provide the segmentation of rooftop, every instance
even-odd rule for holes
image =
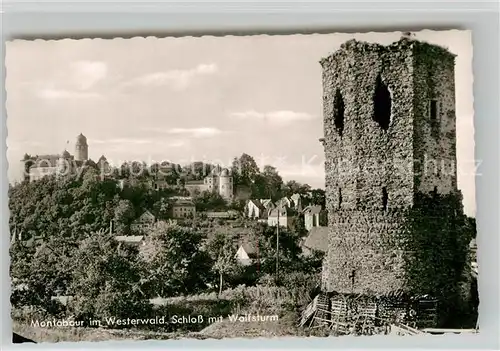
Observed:
[[[328,227],[314,227],[310,230],[309,234],[303,244],[304,247],[310,249],[323,252],[327,252],[328,248]]]
[[[313,206],[308,206],[303,210],[304,214],[320,214],[322,210],[322,207],[318,205],[311,205]]]
[[[119,241],[120,242],[133,243],[137,243],[141,242],[144,238],[144,236],[115,236],[115,240]]]

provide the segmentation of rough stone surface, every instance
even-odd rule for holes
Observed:
[[[328,213],[329,248],[323,269],[323,290],[344,293],[365,293],[378,295],[405,289],[405,268],[401,255],[401,247],[395,239],[406,223],[405,212],[412,208],[417,194],[435,191],[440,194],[457,193],[455,115],[454,55],[440,47],[405,38],[388,46],[384,46],[351,40],[343,44],[339,50],[320,61],[323,68],[324,137],[326,186],[326,205]],[[375,106],[374,96],[378,78],[386,86],[390,94],[391,106],[388,128],[384,128],[373,118]],[[436,119],[432,119],[431,100],[436,100]],[[344,111],[339,111],[338,97],[340,92]],[[342,115],[342,123],[335,119]]]

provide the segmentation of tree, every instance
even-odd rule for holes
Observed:
[[[96,170],[100,169],[99,168],[97,163],[91,159],[88,159],[85,163],[86,166]]]
[[[195,204],[197,211],[214,211],[227,210],[227,205],[226,200],[219,194],[215,192],[209,191],[203,191],[202,193],[193,197],[193,200]]]
[[[322,189],[318,189],[320,188],[316,189],[312,189],[311,192],[311,204],[320,206],[323,208],[325,208],[326,202],[325,191]]]
[[[141,287],[141,277],[139,267],[137,263],[137,253],[126,247],[120,247],[112,235],[101,231],[90,236],[81,242],[73,260],[73,278],[70,289],[75,301],[73,311],[77,319],[87,320],[91,318],[105,319],[110,317],[121,318],[139,318],[148,315],[151,307]]]
[[[252,232],[250,239],[253,242],[258,242],[259,250],[259,255],[262,259],[260,269],[261,273],[276,274],[276,238],[277,232],[276,227],[271,227],[266,224],[260,223],[255,223]],[[279,273],[280,275],[289,273],[295,271],[297,266],[301,259],[300,237],[288,229],[284,228],[280,228],[279,235]]]
[[[305,227],[304,218],[302,215],[296,214],[293,218],[293,219],[291,223],[290,228],[293,233],[300,238],[301,238],[307,235],[307,231]]]
[[[208,164],[201,161],[196,161],[184,167],[182,167],[182,172],[187,180],[189,181],[196,180],[203,180],[215,167],[214,165]]]
[[[264,190],[262,193],[263,196],[258,198],[262,198],[279,199],[281,196],[281,189],[283,185],[283,181],[276,168],[269,165],[265,165],[263,171],[261,174],[264,180]]]
[[[256,174],[254,177],[253,183],[251,185],[251,192],[253,198],[266,198],[277,199],[280,197],[282,182],[281,178],[274,167],[270,166],[264,166],[264,172]]]
[[[260,172],[259,168],[253,157],[245,153],[244,153],[238,158],[234,158],[232,166],[233,181],[235,184],[235,186],[240,185],[251,185],[255,180],[256,175]]]
[[[473,217],[466,216],[466,229],[470,231],[472,238],[474,238],[475,239],[477,235],[476,223],[476,219]]]
[[[311,189],[311,187],[307,184],[302,184],[296,181],[292,180],[291,180],[287,182],[286,182],[282,188],[283,192],[283,196],[290,196],[297,193],[302,195],[306,195]]]
[[[116,225],[117,231],[120,232],[126,231],[129,226],[134,218],[135,214],[134,208],[130,200],[119,200],[118,204],[115,210],[115,215],[114,217]]]
[[[72,280],[73,257],[76,250],[76,246],[73,241],[54,237],[50,237],[40,245],[36,247],[32,246],[27,246],[19,241],[12,245],[10,250],[11,258],[11,277],[16,280],[18,286],[25,286],[27,289],[15,289],[11,297],[12,303],[16,306],[23,306],[30,305],[39,306],[47,310],[52,306],[51,297],[66,293]]]
[[[169,216],[170,204],[166,198],[160,198],[159,200],[154,203],[153,210],[155,216],[159,219],[166,220]]]
[[[183,227],[173,224],[165,224],[154,229],[146,239],[144,246],[140,251],[140,256],[144,265],[143,267],[145,274],[144,280],[146,288],[150,297],[155,297],[159,296],[164,297],[197,292],[206,287],[207,277],[204,273],[210,271],[209,258],[206,253],[200,250],[202,237],[200,233],[190,228]]]
[[[235,256],[235,249],[232,237],[220,233],[218,233],[211,238],[207,244],[207,251],[214,262],[212,268],[219,274],[219,294],[221,294],[223,289],[223,283],[224,277],[229,276],[235,273],[237,269],[237,262]]]
[[[233,200],[230,205],[230,208],[241,213],[243,212],[246,204],[246,201],[241,199],[233,199]]]

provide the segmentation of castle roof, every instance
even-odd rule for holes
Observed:
[[[55,167],[60,157],[60,155],[56,155],[52,154],[54,155],[41,155],[37,156],[35,162],[34,160],[34,164],[29,168],[48,167]]]
[[[87,144],[87,139],[81,132],[77,137],[76,144]]]
[[[227,169],[223,169],[220,174],[221,177],[225,177],[229,176],[229,171]]]
[[[185,186],[189,186],[192,185],[190,186],[200,185],[204,184],[204,181],[202,180],[193,180],[185,182]]]
[[[66,159],[71,157],[70,153],[65,149],[62,153],[61,156],[62,158]]]

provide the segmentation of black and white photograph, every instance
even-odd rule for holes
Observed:
[[[124,340],[204,339],[394,335],[401,336],[479,333],[478,309],[475,178],[479,163],[474,156],[474,114],[471,30],[422,31],[277,35],[150,37],[104,39],[12,40],[5,43],[9,228],[10,251],[11,313],[14,342],[43,343]]]

